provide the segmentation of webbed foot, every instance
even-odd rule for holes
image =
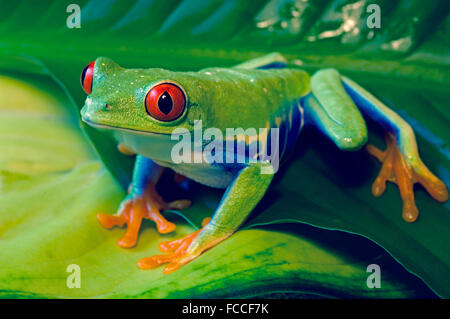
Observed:
[[[164,234],[172,231],[176,228],[175,224],[168,221],[162,215],[159,211],[169,209],[183,209],[189,207],[192,203],[188,200],[179,200],[168,203],[163,200],[156,190],[154,185],[149,184],[145,190],[141,195],[136,195],[128,194],[121,204],[116,215],[110,215],[101,213],[97,214],[97,218],[102,226],[109,229],[115,226],[122,226],[127,223],[127,229],[125,234],[117,243],[120,247],[127,248],[132,247],[136,245],[139,229],[144,218],[152,220],[156,223],[157,229],[159,232]]]
[[[211,241],[210,238],[202,243],[199,242],[199,235],[205,228],[210,220],[210,218],[205,218],[202,223],[202,229],[196,231],[182,238],[172,241],[162,242],[159,246],[160,251],[169,254],[163,255],[155,255],[151,257],[143,258],[136,264],[142,269],[152,269],[166,263],[169,264],[164,268],[163,273],[166,274],[173,272],[197,257],[203,252],[217,243],[217,241]]]
[[[408,156],[402,153],[394,136],[386,133],[385,138],[387,146],[386,150],[382,151],[373,145],[367,145],[366,150],[370,154],[379,160],[382,164],[379,174],[372,186],[372,192],[374,196],[381,196],[384,192],[386,188],[386,180],[397,184],[403,201],[403,209],[402,216],[405,221],[410,222],[414,222],[418,217],[419,213],[415,203],[413,187],[415,183],[420,183],[434,199],[440,202],[444,202],[448,200],[448,190],[444,183],[430,172],[420,159],[418,155]]]

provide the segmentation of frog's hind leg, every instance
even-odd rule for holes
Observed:
[[[448,200],[448,190],[444,183],[433,174],[425,165],[420,158],[414,133],[411,127],[400,116],[377,99],[367,91],[351,80],[343,76],[340,76],[343,86],[348,94],[365,115],[380,124],[385,131],[385,136],[387,147],[386,151],[382,151],[373,145],[367,145],[366,149],[370,154],[378,159],[382,164],[380,172],[373,184],[372,191],[375,196],[379,196],[384,193],[386,186],[386,181],[394,182],[398,185],[403,203],[403,219],[408,222],[414,222],[418,216],[418,210],[415,204],[413,187],[415,183],[420,183],[434,199],[440,202],[444,202]]]
[[[283,68],[287,67],[287,61],[284,56],[277,52],[274,52],[269,54],[252,59],[244,62],[233,67],[235,68],[244,69],[264,69]]]
[[[133,174],[133,178],[128,194],[119,207],[116,215],[105,214],[101,213],[97,214],[97,218],[104,227],[109,229],[115,226],[122,226],[127,223],[127,229],[125,234],[122,238],[118,240],[118,245],[125,248],[132,247],[136,244],[139,230],[143,219],[149,219],[155,221],[159,233],[167,233],[173,231],[176,226],[172,223],[166,220],[160,211],[168,209],[182,209],[190,206],[190,201],[186,200],[180,200],[168,203],[163,200],[161,196],[157,193],[155,186],[163,171],[163,167],[158,165],[149,159],[138,155],[136,161]]]

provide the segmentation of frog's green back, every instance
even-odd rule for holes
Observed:
[[[262,128],[267,126],[267,121],[281,115],[290,108],[293,103],[309,92],[309,76],[304,70],[293,69],[252,70],[220,68],[208,68],[191,75],[199,81],[199,85],[192,85],[188,94],[190,99],[194,104],[190,106],[189,112],[191,117],[200,117],[210,127],[216,127],[223,130],[230,127],[253,128]],[[195,105],[195,100],[201,100],[205,105]],[[207,90],[203,89],[206,84]]]

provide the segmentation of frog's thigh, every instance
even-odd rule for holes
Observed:
[[[341,77],[337,71],[333,69],[327,69],[316,72],[311,78],[311,92],[302,99],[302,105],[305,110],[306,121],[315,126],[326,135],[340,148],[344,150],[356,150],[363,146],[367,141],[367,128],[364,120],[360,112],[355,104],[345,90],[341,81]]]

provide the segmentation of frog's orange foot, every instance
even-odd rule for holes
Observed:
[[[200,249],[196,249],[195,252],[189,252],[189,248],[194,239],[195,239],[201,230],[200,229],[182,238],[172,241],[162,242],[159,246],[160,250],[165,253],[171,253],[164,255],[155,255],[151,257],[143,258],[136,264],[142,269],[152,269],[166,263],[169,264],[164,268],[163,273],[168,274],[178,269],[185,264],[191,261],[200,255],[207,248]],[[210,218],[205,218],[202,223],[203,227],[209,222]]]
[[[413,187],[415,183],[420,183],[434,199],[440,202],[444,202],[448,200],[448,191],[444,183],[431,173],[418,157],[416,160],[417,164],[413,166],[409,164],[404,155],[401,153],[394,136],[386,134],[385,138],[387,146],[386,150],[382,151],[373,145],[367,145],[366,150],[370,154],[379,160],[382,164],[379,174],[372,186],[372,192],[374,196],[381,196],[384,192],[386,188],[386,181],[394,182],[398,185],[403,203],[403,209],[402,216],[405,221],[410,222],[414,222],[418,217],[419,212],[415,204]]]
[[[120,152],[125,155],[131,156],[136,155],[136,153],[130,149],[126,147],[124,143],[119,143],[117,147]]]
[[[191,203],[189,200],[179,200],[169,203],[165,202],[152,185],[149,185],[142,195],[134,197],[129,195],[122,203],[120,207],[117,215],[110,215],[101,213],[97,214],[97,218],[102,226],[109,229],[115,226],[122,226],[127,223],[127,228],[126,233],[117,243],[120,247],[127,248],[135,246],[143,218],[149,219],[155,222],[160,233],[168,233],[173,231],[176,227],[176,225],[166,220],[159,210],[174,209],[183,209],[189,207]]]

